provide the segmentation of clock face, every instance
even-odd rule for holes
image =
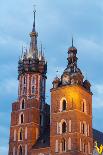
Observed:
[[[64,75],[62,80],[63,84],[68,84],[70,81],[70,77],[68,75]]]

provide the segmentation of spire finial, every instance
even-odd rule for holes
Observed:
[[[31,31],[35,32],[35,15],[36,11],[35,6],[37,5],[33,5],[34,7],[33,14],[34,12],[34,19],[33,26],[33,30]]]
[[[73,46],[74,41],[73,36],[72,37],[72,48],[74,45]]]

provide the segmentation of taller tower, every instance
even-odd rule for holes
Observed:
[[[50,138],[51,154],[53,155],[57,154],[66,155],[88,155],[92,153],[93,138],[92,135],[92,94],[90,88],[90,82],[86,80],[84,82],[84,77],[80,69],[78,68],[77,63],[77,49],[74,47],[73,42],[73,38],[72,40],[72,45],[68,50],[68,56],[67,60],[68,60],[67,68],[66,68],[61,76],[61,78],[57,77],[54,79],[53,83],[53,87],[51,90],[51,130]]]
[[[32,147],[34,145],[40,134],[43,130],[45,126],[44,117],[45,119],[44,105],[45,107],[45,90],[46,80],[47,64],[41,47],[41,51],[38,50],[37,41],[38,33],[36,32],[35,25],[35,15],[36,11],[34,11],[34,19],[32,32],[30,34],[31,39],[30,44],[30,48],[25,51],[22,48],[22,54],[19,60],[18,65],[18,79],[19,83],[18,90],[18,100],[14,103],[12,105],[11,121],[10,132],[9,151],[9,155],[29,155]]]

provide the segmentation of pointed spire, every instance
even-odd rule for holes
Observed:
[[[33,27],[32,32],[30,34],[31,40],[30,45],[30,49],[31,53],[35,53],[35,55],[37,55],[38,54],[37,51],[38,50],[37,47],[37,40],[38,34],[35,29],[35,15],[36,11],[34,6],[34,10],[33,13],[34,11],[34,16]],[[35,56],[35,57],[36,57],[36,56]]]
[[[35,32],[35,16],[36,12],[35,5],[34,6],[34,12],[33,10],[34,15],[34,19],[32,32]]]

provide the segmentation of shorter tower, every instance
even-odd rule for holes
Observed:
[[[72,45],[68,50],[68,56],[67,60],[68,60],[67,68],[66,68],[61,76],[61,78],[57,77],[54,79],[53,83],[53,87],[51,90],[51,121],[50,138],[51,154],[53,155],[57,154],[68,155],[90,155],[92,152],[93,139],[92,134],[92,94],[90,89],[90,85],[89,81],[85,80],[84,82],[84,77],[80,69],[78,68],[77,63],[77,50],[74,46],[73,43],[73,39],[72,41]]]
[[[37,37],[38,35],[35,29],[35,10],[34,12],[34,20],[32,32],[30,34],[31,40],[30,44],[30,48],[25,50],[25,53],[22,49],[22,55],[18,63],[18,79],[19,83],[18,90],[18,100],[14,103],[12,104],[11,123],[10,130],[9,151],[9,155],[29,155],[33,145],[35,144],[41,132],[44,130],[45,126],[45,110],[44,112],[45,106],[45,92],[46,80],[47,64],[41,49],[41,51],[38,50],[37,43]]]

